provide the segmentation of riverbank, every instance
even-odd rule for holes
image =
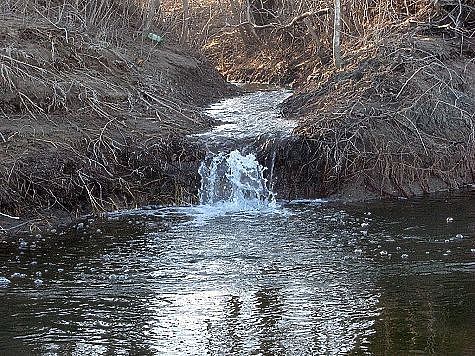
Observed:
[[[248,23],[226,27],[227,31],[218,32],[204,47],[204,51],[214,60],[219,70],[230,78],[292,85],[296,93],[283,103],[284,116],[299,121],[293,138],[289,140],[259,143],[260,160],[265,163],[275,156],[274,175],[280,196],[313,198],[330,197],[347,200],[389,197],[411,197],[433,192],[462,189],[475,184],[475,79],[475,12],[468,2],[445,1],[427,4],[410,1],[381,2],[373,4],[345,4],[341,37],[341,66],[336,66],[332,59],[333,8],[323,0],[302,9],[299,17],[291,5],[268,2],[248,8]],[[272,19],[263,17],[265,13],[272,14]]]
[[[237,88],[225,82],[221,75],[200,55],[177,45],[155,42],[141,36],[124,34],[120,44],[85,31],[76,31],[74,27],[61,27],[45,18],[12,16],[2,16],[0,23],[0,53],[1,81],[0,110],[0,231],[14,231],[16,227],[48,225],[82,214],[136,206],[148,203],[182,203],[192,201],[196,195],[198,165],[204,153],[202,149],[187,141],[186,135],[209,129],[215,122],[202,113],[201,107],[212,101],[238,92]]]
[[[350,201],[387,197],[410,197],[436,191],[459,189],[475,183],[475,106],[473,12],[464,7],[457,28],[445,14],[451,7],[416,6],[405,9],[385,9],[381,19],[371,17],[381,8],[369,8],[349,19],[343,34],[343,63],[339,69],[331,61],[331,27],[332,9],[318,7],[292,19],[287,9],[271,23],[254,26],[255,38],[247,23],[220,27],[223,16],[210,17],[207,35],[200,39],[191,36],[194,27],[201,28],[204,17],[186,25],[190,33],[165,41],[153,33],[169,33],[173,31],[151,26],[149,35],[144,36],[141,15],[130,11],[131,1],[120,5],[110,1],[108,11],[118,11],[108,27],[87,25],[69,20],[79,15],[72,11],[67,20],[46,16],[33,7],[25,18],[18,12],[3,16],[0,28],[2,91],[0,98],[0,180],[0,226],[6,231],[17,226],[54,225],[55,219],[154,203],[181,204],[196,201],[199,182],[198,167],[205,153],[203,147],[189,141],[186,135],[210,129],[215,122],[203,114],[201,108],[209,102],[238,92],[200,55],[184,49],[179,42],[201,43],[204,52],[227,78],[294,85],[295,94],[282,105],[283,115],[299,122],[291,138],[256,142],[259,161],[272,169],[275,189],[283,199],[331,197]],[[168,20],[181,18],[176,13],[168,12]],[[314,32],[322,34],[320,42],[316,42]],[[58,7],[67,12],[70,7]]]
[[[381,45],[352,53],[353,59],[341,70],[322,70],[314,74],[311,80],[283,105],[283,110],[287,117],[296,118],[299,123],[295,131],[299,148],[298,161],[289,171],[299,167],[305,181],[312,186],[315,196],[332,196],[350,200],[366,197],[411,197],[438,191],[457,190],[475,183],[475,76],[475,42],[467,40],[464,45],[458,38],[447,39],[441,34],[428,34],[425,30],[408,24],[406,29],[397,36],[390,37]]]

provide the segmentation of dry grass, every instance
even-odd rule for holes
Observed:
[[[447,39],[429,34],[425,28],[406,24],[407,28],[398,30],[390,37],[376,46],[353,52],[346,68],[343,72],[323,71],[315,72],[306,92],[287,103],[287,112],[304,116],[296,132],[306,138],[318,153],[323,174],[321,183],[327,190],[334,191],[355,181],[363,182],[367,189],[382,195],[410,196],[439,189],[457,188],[475,181],[475,103],[473,75],[475,71],[474,48],[469,46],[461,53],[458,38]]]
[[[132,9],[132,2],[112,1],[95,2],[91,1],[12,1],[2,4],[3,14],[0,27],[0,212],[19,215],[42,209],[100,211],[152,201],[169,203],[193,200],[200,151],[185,141],[184,135],[208,128],[211,121],[200,114],[198,105],[233,91],[214,70],[208,67],[204,59],[176,47],[154,43],[142,37],[140,8]],[[76,2],[80,6],[70,9]]]

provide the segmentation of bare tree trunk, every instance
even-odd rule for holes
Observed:
[[[183,43],[187,42],[189,37],[189,19],[190,15],[189,0],[182,0],[183,8],[183,22],[182,31],[181,35],[180,42]]]
[[[251,5],[249,0],[246,0],[246,18],[248,23],[247,28],[247,30],[252,38],[253,38],[258,42],[260,41],[258,36],[256,32],[254,27],[253,27],[255,23],[251,11]]]
[[[246,11],[246,16],[248,21],[244,24],[241,25],[242,21],[241,16],[241,12],[239,3],[235,0],[229,0],[234,19],[237,25],[242,39],[246,47],[251,47],[253,39],[258,41],[259,39],[252,25],[249,20],[249,12],[250,10],[248,6]],[[249,5],[249,4],[246,0],[246,4]]]
[[[335,12],[334,19],[334,23],[333,46],[333,51],[334,63],[337,69],[342,68],[341,49],[340,43],[341,29],[341,9],[340,0],[334,0],[334,8]]]
[[[147,34],[149,33],[151,26],[157,10],[160,6],[160,0],[149,0],[148,5],[147,11],[145,15],[144,29],[144,33]]]

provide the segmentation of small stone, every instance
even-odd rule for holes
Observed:
[[[388,254],[389,253],[385,250],[381,250],[383,251],[380,251],[380,255],[383,256],[387,256]]]
[[[358,254],[362,254],[363,250],[362,252],[362,249],[356,249],[355,248],[354,253],[360,255]]]
[[[41,239],[42,237],[42,235],[40,234],[36,234],[35,237],[37,239]]]
[[[401,249],[400,245],[399,247],[398,245],[396,248],[397,251],[400,251]]]
[[[455,237],[458,239],[462,239],[465,237],[461,234],[457,234]]]
[[[64,272],[64,269],[63,268],[59,268],[56,270],[60,273]]]
[[[53,228],[54,229],[50,229],[50,233],[52,234],[56,234],[57,232],[57,230]]]
[[[452,223],[454,219],[451,217],[447,217],[446,222],[448,223]]]
[[[401,257],[403,259],[408,259],[409,255],[408,257],[408,254],[402,254]]]
[[[35,286],[38,287],[42,285],[43,285],[44,281],[43,283],[43,280],[39,279],[35,279],[34,282]]]
[[[369,226],[369,223],[363,222],[365,223],[361,223],[361,227],[363,227],[364,228]]]
[[[101,229],[97,229],[96,232],[96,233],[101,234],[102,232],[102,230]]]
[[[83,229],[84,227],[84,223],[80,222],[82,223],[78,223],[76,226],[77,229]]]

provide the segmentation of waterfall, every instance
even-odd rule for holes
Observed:
[[[252,154],[242,155],[237,149],[228,153],[221,153],[208,156],[201,164],[199,169],[199,173],[201,177],[201,187],[199,192],[200,204],[214,206],[223,205],[234,210],[256,210],[266,208],[272,208],[276,207],[275,194],[267,188],[267,181],[264,177],[263,173],[265,168],[257,162],[256,157]]]

